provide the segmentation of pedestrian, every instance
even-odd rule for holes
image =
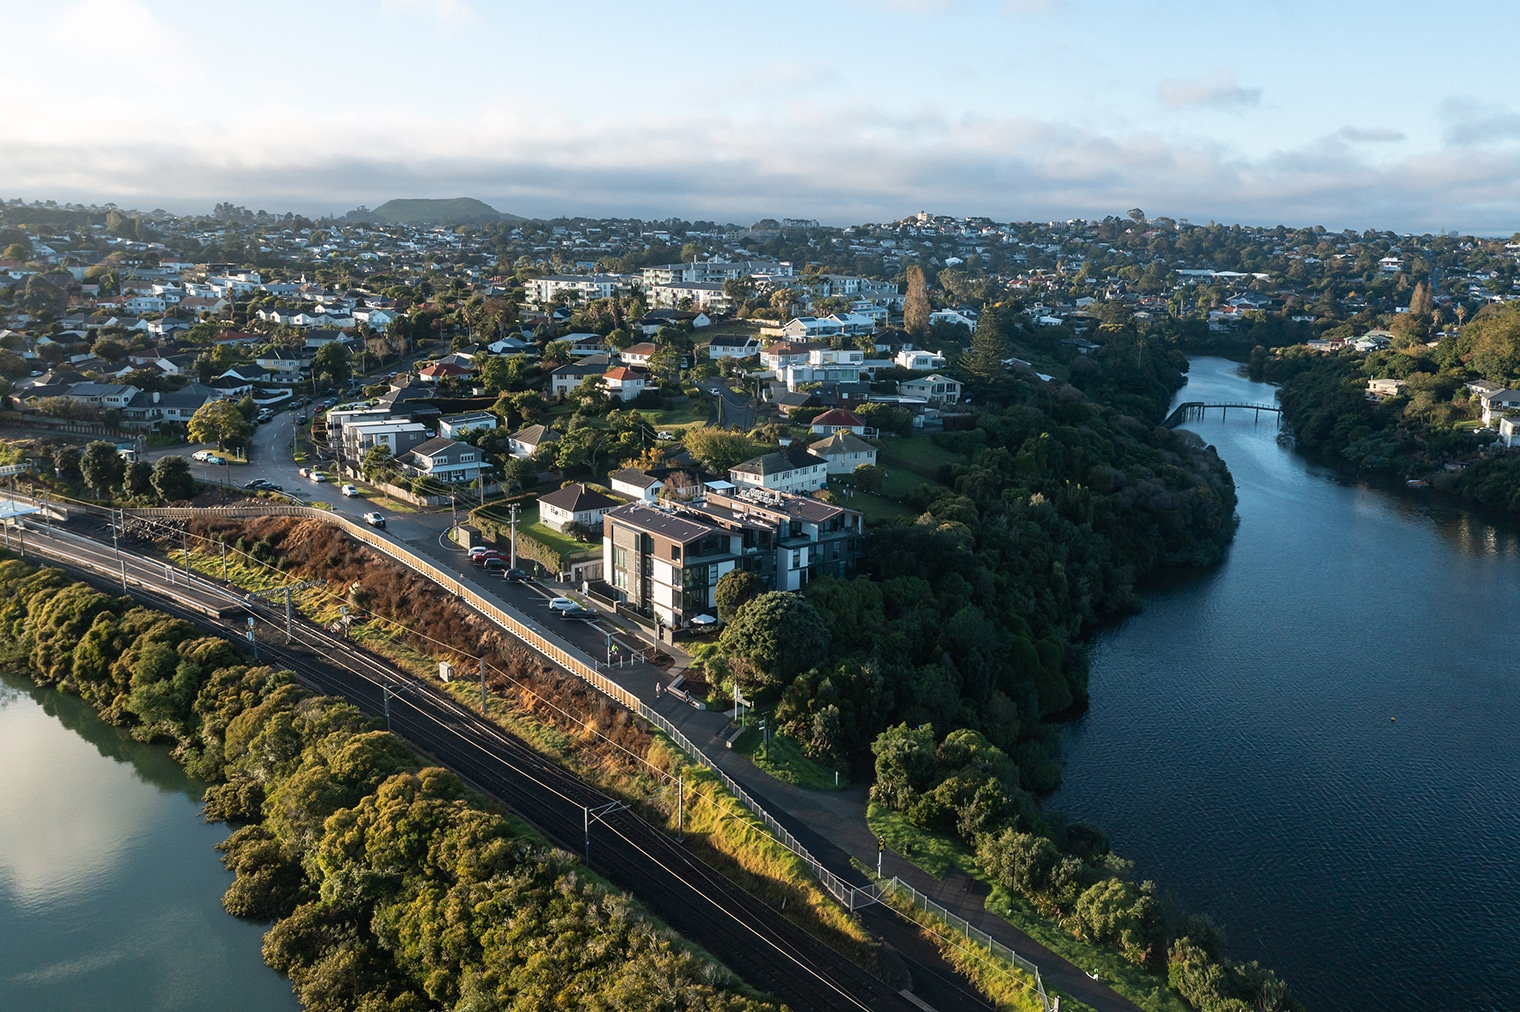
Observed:
[[[663,683],[657,682],[655,687],[656,689],[656,694],[657,698],[661,698],[663,689],[661,684]]]

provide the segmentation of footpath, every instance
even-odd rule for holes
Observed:
[[[867,792],[863,786],[839,791],[808,790],[774,778],[754,765],[747,756],[728,749],[724,741],[734,729],[725,712],[698,709],[655,687],[668,685],[692,660],[680,647],[664,642],[659,648],[676,659],[667,670],[646,663],[601,669],[606,676],[642,700],[686,735],[711,764],[735,780],[827,868],[853,885],[869,885],[868,877],[852,865],[852,859],[873,868],[877,860],[877,840],[867,823]],[[1045,986],[1101,1012],[1139,1012],[1139,1007],[1023,932],[985,910],[987,888],[961,871],[939,880],[901,855],[889,851],[882,855],[882,873],[887,879],[895,876],[1038,966]],[[553,631],[592,657],[599,656],[606,632],[593,626],[575,622],[571,628]],[[514,590],[497,578],[471,581],[476,590],[500,602],[502,607],[521,613],[521,587]],[[463,555],[432,540],[409,542],[408,547],[444,565],[454,565]],[[627,619],[605,615],[601,623],[611,629],[624,629],[649,641],[649,631],[630,626]],[[541,580],[539,586],[548,594],[575,593],[578,587]]]

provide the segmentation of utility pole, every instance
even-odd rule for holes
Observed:
[[[511,561],[510,568],[517,569],[516,525],[518,520],[519,506],[517,503],[512,503],[509,508],[510,525],[511,533],[510,541],[511,555]]]
[[[678,774],[678,840],[684,843],[684,774]]]
[[[190,571],[187,532],[182,529],[182,547],[186,586],[190,587]]]
[[[220,543],[221,549],[222,577],[224,582],[228,582],[228,573],[226,549],[227,548],[225,540]]]
[[[589,868],[590,850],[590,826],[593,821],[602,819],[606,816],[625,809],[631,806],[615,802],[611,802],[597,807],[583,806],[585,820],[584,824],[585,860]]]
[[[457,506],[457,493],[451,493],[452,527],[451,526],[450,537],[457,545],[458,541],[457,532],[458,527]]]
[[[481,696],[481,713],[483,717],[487,715],[487,696],[485,670],[485,658],[483,654],[479,660],[479,672]]]

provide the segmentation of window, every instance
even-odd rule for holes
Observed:
[[[673,561],[681,561],[682,551],[681,546],[677,545],[671,545],[671,552],[670,556]]]

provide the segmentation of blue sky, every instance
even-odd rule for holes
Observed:
[[[267,0],[237,5],[188,0],[0,0],[0,24],[7,25],[7,105],[0,117],[0,195],[198,211],[223,198],[263,209],[326,213],[400,196],[474,196],[516,214],[668,216],[747,222],[763,216],[814,217],[833,224],[896,218],[919,210],[1011,220],[1120,214],[1131,207],[1188,219],[1510,234],[1520,229],[1520,80],[1512,50],[1520,31],[1520,4],[1341,0],[1233,4],[1148,0],[771,0],[767,4],[677,0],[494,2],[490,0]]]

